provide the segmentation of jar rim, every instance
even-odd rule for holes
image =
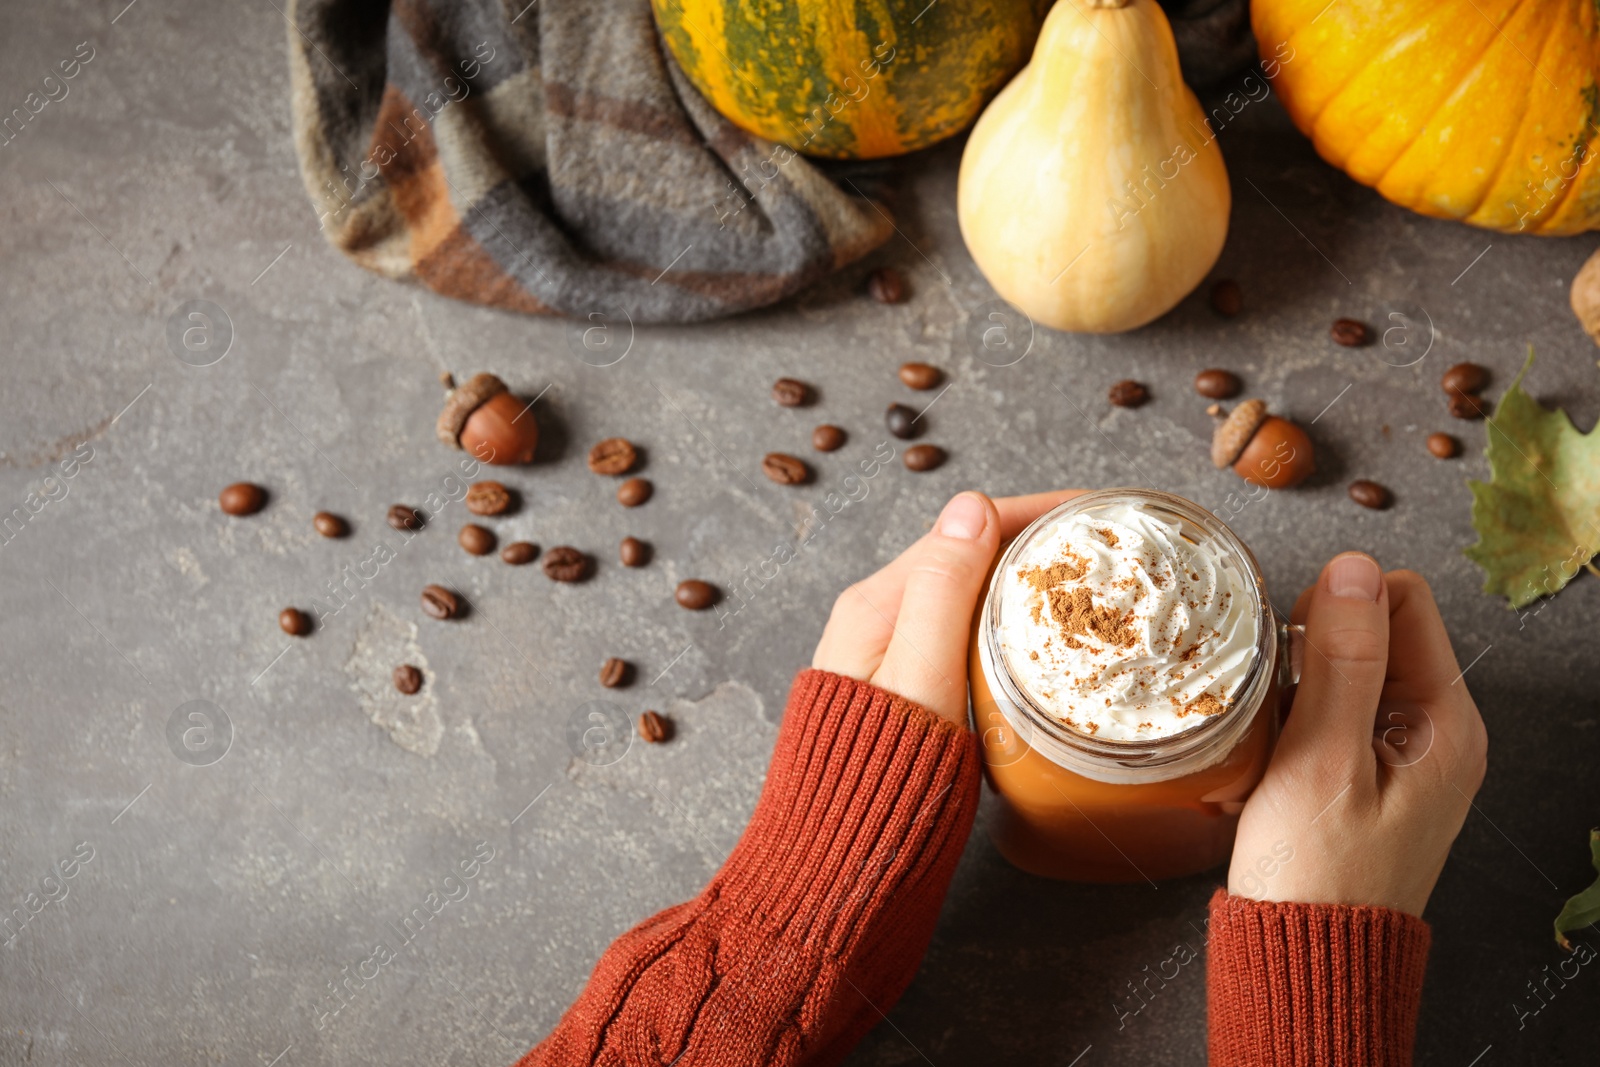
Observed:
[[[979,659],[1001,711],[1025,742],[1058,765],[1103,781],[1156,781],[1191,773],[1223,758],[1244,737],[1271,687],[1279,644],[1279,627],[1257,560],[1241,539],[1220,518],[1191,500],[1166,492],[1135,487],[1116,487],[1083,493],[1039,516],[1006,547],[994,571],[980,617]],[[1013,679],[999,648],[998,625],[1004,576],[1034,536],[1061,517],[1117,503],[1129,503],[1173,516],[1217,539],[1227,556],[1243,573],[1257,623],[1256,656],[1226,710],[1193,727],[1166,737],[1128,740],[1098,738],[1072,728],[1047,711]]]

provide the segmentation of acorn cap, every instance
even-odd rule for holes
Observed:
[[[1211,450],[1212,461],[1217,468],[1228,468],[1236,461],[1268,414],[1266,403],[1259,399],[1249,399],[1237,405],[1222,424],[1215,430]]]
[[[441,442],[453,448],[461,448],[459,436],[471,414],[485,402],[494,396],[509,391],[504,382],[495,375],[488,373],[479,373],[452,391],[448,396],[436,423],[436,435]]]

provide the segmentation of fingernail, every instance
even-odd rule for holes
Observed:
[[[974,493],[961,493],[948,502],[939,517],[937,528],[940,535],[963,540],[975,540],[981,535],[986,525],[987,518],[983,500]]]
[[[1378,565],[1369,557],[1359,554],[1348,554],[1336,558],[1331,564],[1328,571],[1328,587],[1333,596],[1343,598],[1377,601],[1381,590],[1382,578]]]

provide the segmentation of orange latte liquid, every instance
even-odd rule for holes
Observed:
[[[1248,731],[1228,755],[1199,771],[1168,780],[1136,784],[1115,784],[1098,781],[1067,770],[1032,748],[1004,716],[991,692],[978,652],[982,626],[976,626],[969,663],[972,708],[988,781],[1001,800],[999,814],[990,822],[990,836],[1003,856],[1018,868],[1044,877],[1087,882],[1127,882],[1165,879],[1209,870],[1229,857],[1242,804],[1263,775],[1277,732],[1278,689],[1275,683],[1268,690]]]

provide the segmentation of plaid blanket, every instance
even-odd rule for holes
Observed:
[[[818,164],[744,132],[715,113],[661,47],[647,0],[293,0],[288,11],[294,135],[304,181],[329,242],[367,268],[393,278],[410,278],[453,298],[520,311],[639,322],[688,322],[724,316],[775,302],[874,249],[894,232],[884,201],[884,164]],[[1195,85],[1212,84],[1254,57],[1245,0],[1162,0],[1171,15],[1187,78]]]
[[[661,46],[647,0],[299,0],[288,11],[294,135],[303,178],[328,240],[364,267],[389,277],[414,279],[442,294],[494,307],[588,318],[596,312],[640,322],[688,322],[724,316],[777,301],[875,248],[894,232],[869,175],[882,173],[881,165],[844,173],[839,185],[810,161],[743,132],[706,105]]]

